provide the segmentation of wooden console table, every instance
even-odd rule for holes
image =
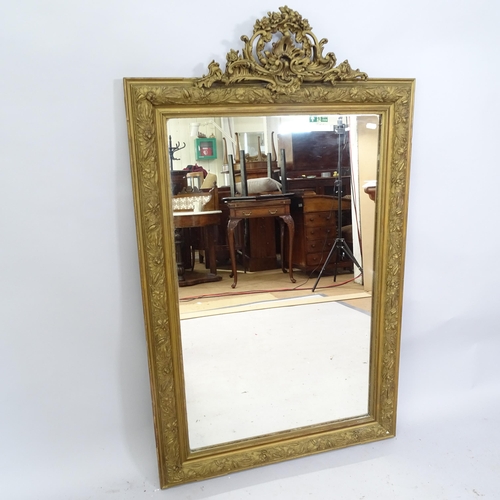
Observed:
[[[276,217],[280,219],[281,230],[280,234],[281,238],[281,259],[283,272],[286,272],[285,266],[284,249],[284,224],[287,223],[289,239],[288,246],[289,253],[288,258],[289,263],[293,262],[292,260],[294,229],[294,222],[290,214],[290,199],[279,195],[275,197],[267,196],[257,197],[250,199],[237,200],[233,198],[227,204],[229,211],[229,216],[227,228],[227,233],[232,272],[232,276],[234,281],[231,287],[235,289],[237,282],[237,271],[235,247],[234,234],[235,229],[240,221],[244,219]],[[290,280],[293,284],[296,281],[293,276],[293,268],[290,264],[289,271]]]
[[[176,257],[178,272],[178,280],[179,286],[188,286],[202,283],[219,281],[223,278],[217,274],[215,248],[216,242],[215,228],[220,222],[221,210],[215,210],[213,211],[189,212],[174,212]],[[186,276],[182,255],[182,243],[183,245],[182,230],[186,228],[202,228],[203,241],[209,266],[209,273],[199,273],[193,272]]]

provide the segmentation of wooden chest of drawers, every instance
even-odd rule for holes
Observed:
[[[336,197],[320,195],[306,191],[300,195],[296,195],[292,200],[291,214],[295,223],[295,235],[293,247],[293,267],[308,272],[316,270],[319,272],[328,255],[337,235],[338,201]],[[342,209],[350,213],[351,205],[349,200],[342,200]],[[327,268],[333,269],[336,259],[332,257]]]

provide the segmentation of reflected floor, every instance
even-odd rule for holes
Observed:
[[[324,275],[313,294],[312,290],[318,275],[310,276],[298,270],[293,272],[297,283],[291,283],[288,274],[279,270],[239,273],[237,287],[233,289],[229,271],[222,269],[217,272],[223,277],[221,281],[179,288],[183,354],[190,447],[194,449],[305,426],[367,414],[368,403],[371,295],[364,290],[363,285],[355,283],[353,274],[340,273],[334,283],[333,276]],[[205,268],[198,263],[197,272]]]
[[[292,307],[282,307],[189,319],[181,321],[189,438],[192,449],[368,414],[370,331],[370,317],[368,313],[347,306],[342,302],[329,301]]]
[[[224,269],[219,269],[218,274],[223,277],[221,281],[185,287],[179,287],[180,309],[181,319],[255,309],[261,309],[326,301],[342,301],[351,306],[371,313],[371,294],[364,290],[363,285],[354,282],[355,275],[351,273],[339,273],[334,283],[333,276],[324,274],[314,292],[311,292],[317,278],[317,274],[311,276],[299,270],[294,270],[295,283],[290,282],[288,274],[277,269],[255,272],[248,272],[238,271],[238,282],[235,289],[230,288],[234,280],[229,276],[231,271]],[[196,271],[205,271],[203,264],[197,263],[195,267]]]

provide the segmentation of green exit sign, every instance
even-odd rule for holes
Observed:
[[[326,116],[310,116],[309,118],[309,122],[314,123],[327,123],[328,121],[328,117]]]

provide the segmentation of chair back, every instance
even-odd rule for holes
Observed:
[[[197,191],[200,190],[204,181],[204,177],[203,172],[199,171],[200,172],[190,172],[186,174],[187,188],[191,187],[193,191]]]
[[[238,193],[235,168],[235,163],[232,155],[228,155],[229,180],[230,192],[231,198],[248,197],[250,191],[252,195],[263,193],[269,193],[279,191],[283,194],[287,192],[287,180],[285,152],[284,148],[280,152],[280,167],[281,185],[273,179],[272,162],[272,156],[269,152],[267,156],[267,169],[268,177],[247,180],[245,153],[244,150],[240,151],[240,157],[239,161],[240,169],[240,182],[241,186]],[[249,191],[249,182],[252,183],[252,189]]]

